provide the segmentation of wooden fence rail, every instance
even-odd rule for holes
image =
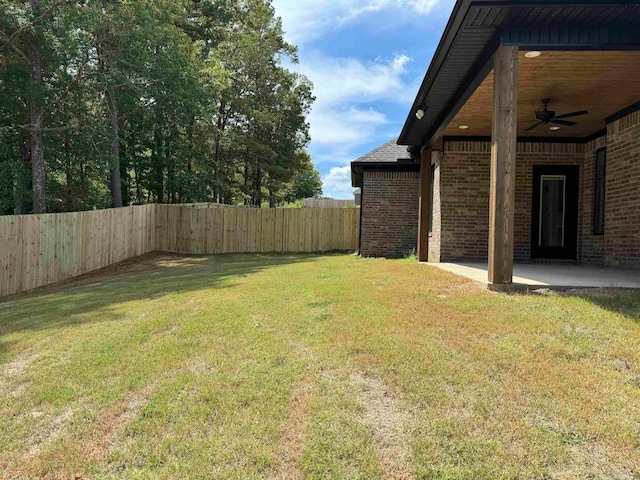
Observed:
[[[347,251],[357,249],[359,226],[359,209],[239,209],[195,208],[174,206],[167,208],[161,205],[156,217],[156,249],[162,251],[196,254],[236,253],[255,252],[322,252],[336,250]]]
[[[304,208],[336,208],[355,207],[356,205],[354,199],[345,200],[335,199],[327,199],[309,198],[304,199]]]
[[[146,205],[107,210],[26,216],[0,216],[0,297],[75,277],[154,250],[194,254],[266,252],[319,252],[337,250],[349,251],[357,249],[359,226],[359,209],[281,209],[211,208],[204,206]]]

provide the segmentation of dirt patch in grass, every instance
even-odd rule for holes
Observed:
[[[352,380],[358,390],[358,401],[363,409],[358,420],[371,429],[374,442],[382,469],[384,479],[395,480],[407,480],[413,478],[412,468],[413,464],[412,454],[409,442],[410,435],[406,428],[414,415],[403,400],[379,379],[374,377],[357,373],[352,376]]]
[[[27,455],[32,456],[37,454],[43,444],[51,442],[60,436],[64,431],[69,420],[72,418],[74,411],[70,406],[49,420],[43,412],[37,411],[31,412],[32,416],[42,418],[42,421],[32,429],[30,443]]]
[[[155,389],[155,384],[151,384],[141,390],[129,393],[125,398],[101,412],[96,422],[96,426],[93,437],[89,441],[85,442],[82,449],[85,456],[93,460],[103,460],[108,452],[114,445],[120,434],[133,419],[137,417],[142,409],[148,402]]]
[[[296,386],[292,393],[288,411],[288,419],[282,431],[282,436],[284,445],[283,452],[283,466],[282,475],[278,477],[284,480],[296,480],[304,478],[298,470],[298,464],[304,448],[305,432],[305,428],[310,414],[314,385],[314,379],[312,375],[305,375]]]
[[[128,424],[139,414],[141,410],[148,402],[156,386],[150,385],[139,391],[132,392],[114,404],[100,412],[90,431],[78,444],[78,452],[84,460],[83,464],[94,462],[103,462],[111,449],[121,441],[121,434]],[[31,432],[30,446],[13,471],[10,478],[35,478],[43,475],[40,456],[45,447],[64,435],[69,421],[74,416],[75,410],[67,408],[51,420],[44,412],[36,411],[30,414],[41,419]],[[46,478],[69,478],[67,468],[62,461],[58,470],[54,469],[46,472]]]
[[[25,393],[29,380],[25,379],[25,375],[27,374],[31,367],[40,357],[39,353],[31,350],[28,350],[21,353],[8,362],[0,365],[0,391],[10,397],[19,397]]]

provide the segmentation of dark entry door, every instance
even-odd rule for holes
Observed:
[[[533,166],[533,194],[531,250],[532,258],[565,259],[577,259],[578,206],[579,190],[579,166]]]

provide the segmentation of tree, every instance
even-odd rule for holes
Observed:
[[[298,153],[309,143],[307,117],[313,98],[309,80],[283,67],[283,58],[296,63],[296,47],[284,42],[281,23],[268,0],[26,0],[18,1],[0,0],[0,212],[21,213],[115,207],[132,203],[211,201],[260,205],[267,196],[271,204],[282,201],[295,175],[306,168]]]
[[[318,197],[322,195],[322,182],[319,173],[312,163],[310,155],[305,151],[299,151],[297,155],[300,167],[297,172],[287,186],[285,192],[284,200],[289,203],[294,202],[300,199]]]

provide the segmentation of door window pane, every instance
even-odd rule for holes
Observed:
[[[540,211],[539,246],[544,247],[564,247],[565,202],[565,191],[566,177],[557,175],[542,175],[541,180]]]

